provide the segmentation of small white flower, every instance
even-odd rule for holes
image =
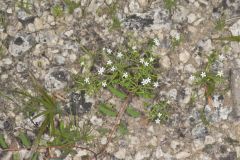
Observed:
[[[141,63],[143,64],[145,62],[143,57],[142,59],[141,57],[140,62]]]
[[[158,39],[157,38],[153,38],[155,39],[153,40],[156,46],[160,46],[160,43]]]
[[[202,78],[206,77],[206,73],[204,72],[202,72],[201,75]]]
[[[117,54],[117,58],[122,58],[123,54],[120,52],[118,53]]]
[[[159,119],[162,115],[162,113],[158,113],[158,114]]]
[[[105,51],[106,51],[106,50],[105,46],[102,50]]]
[[[105,87],[107,86],[107,83],[106,82],[102,82],[102,86]]]
[[[217,76],[222,77],[223,75],[223,71],[218,71]]]
[[[153,62],[154,60],[153,56],[152,58],[151,56],[149,59],[150,62]]]
[[[111,54],[112,52],[112,50],[108,48],[107,51],[108,54]]]
[[[128,73],[126,71],[123,75],[123,78],[127,78],[128,77]]]
[[[189,81],[194,81],[195,80],[195,76],[191,75],[189,79],[191,80]]]
[[[169,100],[165,103],[170,104],[172,102]]]
[[[219,60],[222,61],[226,58],[221,54],[220,56],[219,54]]]
[[[104,67],[101,67],[100,69],[99,67],[98,74],[101,75],[105,72],[105,68]]]
[[[90,84],[89,77],[86,77],[84,80],[85,83]]]
[[[135,50],[138,48],[135,46],[133,46],[132,49]]]
[[[148,77],[147,79],[143,79],[141,83],[143,84],[141,85],[145,85],[151,82],[151,79]]]
[[[147,66],[150,64],[148,62],[144,62],[144,65]]]
[[[79,64],[82,66],[86,65],[85,64],[83,61]]]
[[[157,124],[160,124],[160,119],[159,118],[155,120],[156,125]]]
[[[107,62],[107,65],[111,65],[112,63],[111,59],[110,61],[109,59]]]
[[[158,82],[154,82],[153,85],[155,88],[159,87],[159,83]]]
[[[110,70],[111,70],[113,73],[116,69],[113,65]]]

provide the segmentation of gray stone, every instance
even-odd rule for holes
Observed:
[[[145,28],[146,27],[150,27],[153,23],[153,18],[148,16],[146,16],[134,15],[136,14],[132,15],[126,18],[125,22],[124,23],[125,27],[126,27],[130,29],[134,29],[141,30]]]
[[[9,50],[10,54],[14,56],[14,57],[21,56],[32,48],[35,43],[34,37],[31,35],[23,35],[21,36],[16,36],[14,40],[15,41],[11,41],[9,46]]]
[[[47,74],[46,73],[44,80],[45,78],[45,85],[46,89],[48,89],[50,91],[54,91],[62,89],[67,86],[68,81],[70,80],[70,76],[68,72],[63,68],[57,67],[53,67],[55,68],[51,68]]]
[[[186,50],[182,51],[179,55],[179,58],[181,62],[185,63],[189,60],[190,56],[190,53],[187,51]]]
[[[19,21],[25,24],[29,23],[33,23],[34,22],[34,18],[36,18],[32,15],[27,13],[26,11],[22,10],[18,10],[17,15],[17,19],[18,17]]]
[[[240,68],[235,68],[237,69],[232,69],[231,72],[231,88],[233,103],[234,104],[233,111],[234,115],[236,118],[240,118]]]
[[[63,56],[59,55],[57,55],[56,57],[55,55],[55,60],[58,65],[63,65],[65,62],[65,58]]]
[[[229,29],[231,32],[233,36],[237,36],[240,35],[240,20],[239,20],[231,26],[230,25]]]
[[[207,126],[202,125],[204,124],[200,124],[196,126],[192,129],[192,136],[195,138],[203,138],[207,135],[208,131],[206,127]]]

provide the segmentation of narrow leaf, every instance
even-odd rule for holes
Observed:
[[[115,111],[110,107],[105,104],[100,104],[99,108],[99,112],[105,115],[113,117],[117,116],[117,112]]]
[[[6,142],[3,134],[0,134],[0,147],[4,149],[7,149],[8,147],[7,143]]]
[[[140,113],[134,108],[130,106],[129,106],[126,111],[129,116],[136,118],[140,116]]]
[[[122,92],[119,90],[113,87],[109,86],[108,87],[109,91],[114,95],[122,99],[124,99],[128,96],[123,92]]]
[[[26,134],[26,133],[21,132],[18,136],[18,137],[23,145],[27,148],[30,148],[31,147],[31,143],[29,139]]]
[[[216,40],[222,40],[229,41],[240,42],[240,36],[231,36],[227,37],[224,37],[216,38]]]
[[[122,136],[127,134],[128,132],[127,125],[123,122],[121,122],[118,128],[118,131]]]

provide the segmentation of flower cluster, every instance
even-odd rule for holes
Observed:
[[[88,73],[81,76],[77,77],[77,83],[79,89],[88,91],[90,93],[94,93],[101,88],[111,86],[109,87],[119,88],[117,87],[123,88],[129,92],[133,93],[139,96],[149,97],[152,93],[155,88],[159,87],[159,83],[156,75],[157,71],[155,67],[152,66],[156,63],[155,59],[152,54],[151,50],[145,50],[140,52],[136,46],[131,47],[127,47],[127,49],[115,52],[111,49],[107,48],[103,48],[101,53],[99,57],[102,61],[95,65],[93,64],[92,68],[96,68],[90,73]],[[154,39],[155,46],[159,45],[158,39]],[[81,67],[83,67],[88,62],[84,62]]]

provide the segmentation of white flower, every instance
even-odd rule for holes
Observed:
[[[217,76],[222,77],[223,75],[223,71],[218,71]]]
[[[79,64],[82,66],[86,65],[85,64],[83,61]]]
[[[110,70],[111,70],[113,73],[116,69],[113,65]]]
[[[127,78],[128,77],[128,73],[126,71],[123,75],[123,78]]]
[[[189,81],[194,81],[195,80],[195,76],[191,75],[189,79],[191,80]]]
[[[141,63],[143,64],[145,62],[143,57],[142,59],[141,57],[140,62]]]
[[[135,46],[133,46],[132,49],[135,50],[138,48]]]
[[[106,68],[102,67],[98,70],[98,74],[101,75],[104,73],[105,69]]]
[[[221,54],[220,56],[219,54],[219,60],[222,61],[226,58]]]
[[[154,60],[153,56],[152,58],[151,56],[149,59],[150,62],[153,62]]]
[[[156,119],[155,122],[156,124],[160,124],[160,119]]]
[[[102,50],[105,51],[106,51],[106,50],[105,46]]]
[[[148,62],[144,62],[144,65],[147,66],[150,64]]]
[[[143,79],[141,83],[143,84],[141,85],[145,85],[151,82],[151,79],[148,77],[147,79]]]
[[[108,54],[111,54],[112,52],[112,50],[108,48],[107,51]]]
[[[158,113],[158,114],[159,119],[162,115],[162,113]]]
[[[153,85],[155,88],[159,87],[159,83],[158,82],[154,82]]]
[[[122,58],[123,54],[120,52],[118,53],[117,54],[117,58]]]
[[[111,59],[110,61],[109,59],[107,62],[107,65],[111,65],[112,63]]]
[[[201,75],[202,78],[206,77],[206,73],[204,72],[202,72]]]
[[[102,86],[105,87],[107,86],[107,83],[106,82],[102,82]]]
[[[90,84],[89,77],[86,77],[84,80],[85,83]]]
[[[157,38],[153,38],[155,39],[153,40],[156,46],[160,46],[160,43],[158,39]]]

